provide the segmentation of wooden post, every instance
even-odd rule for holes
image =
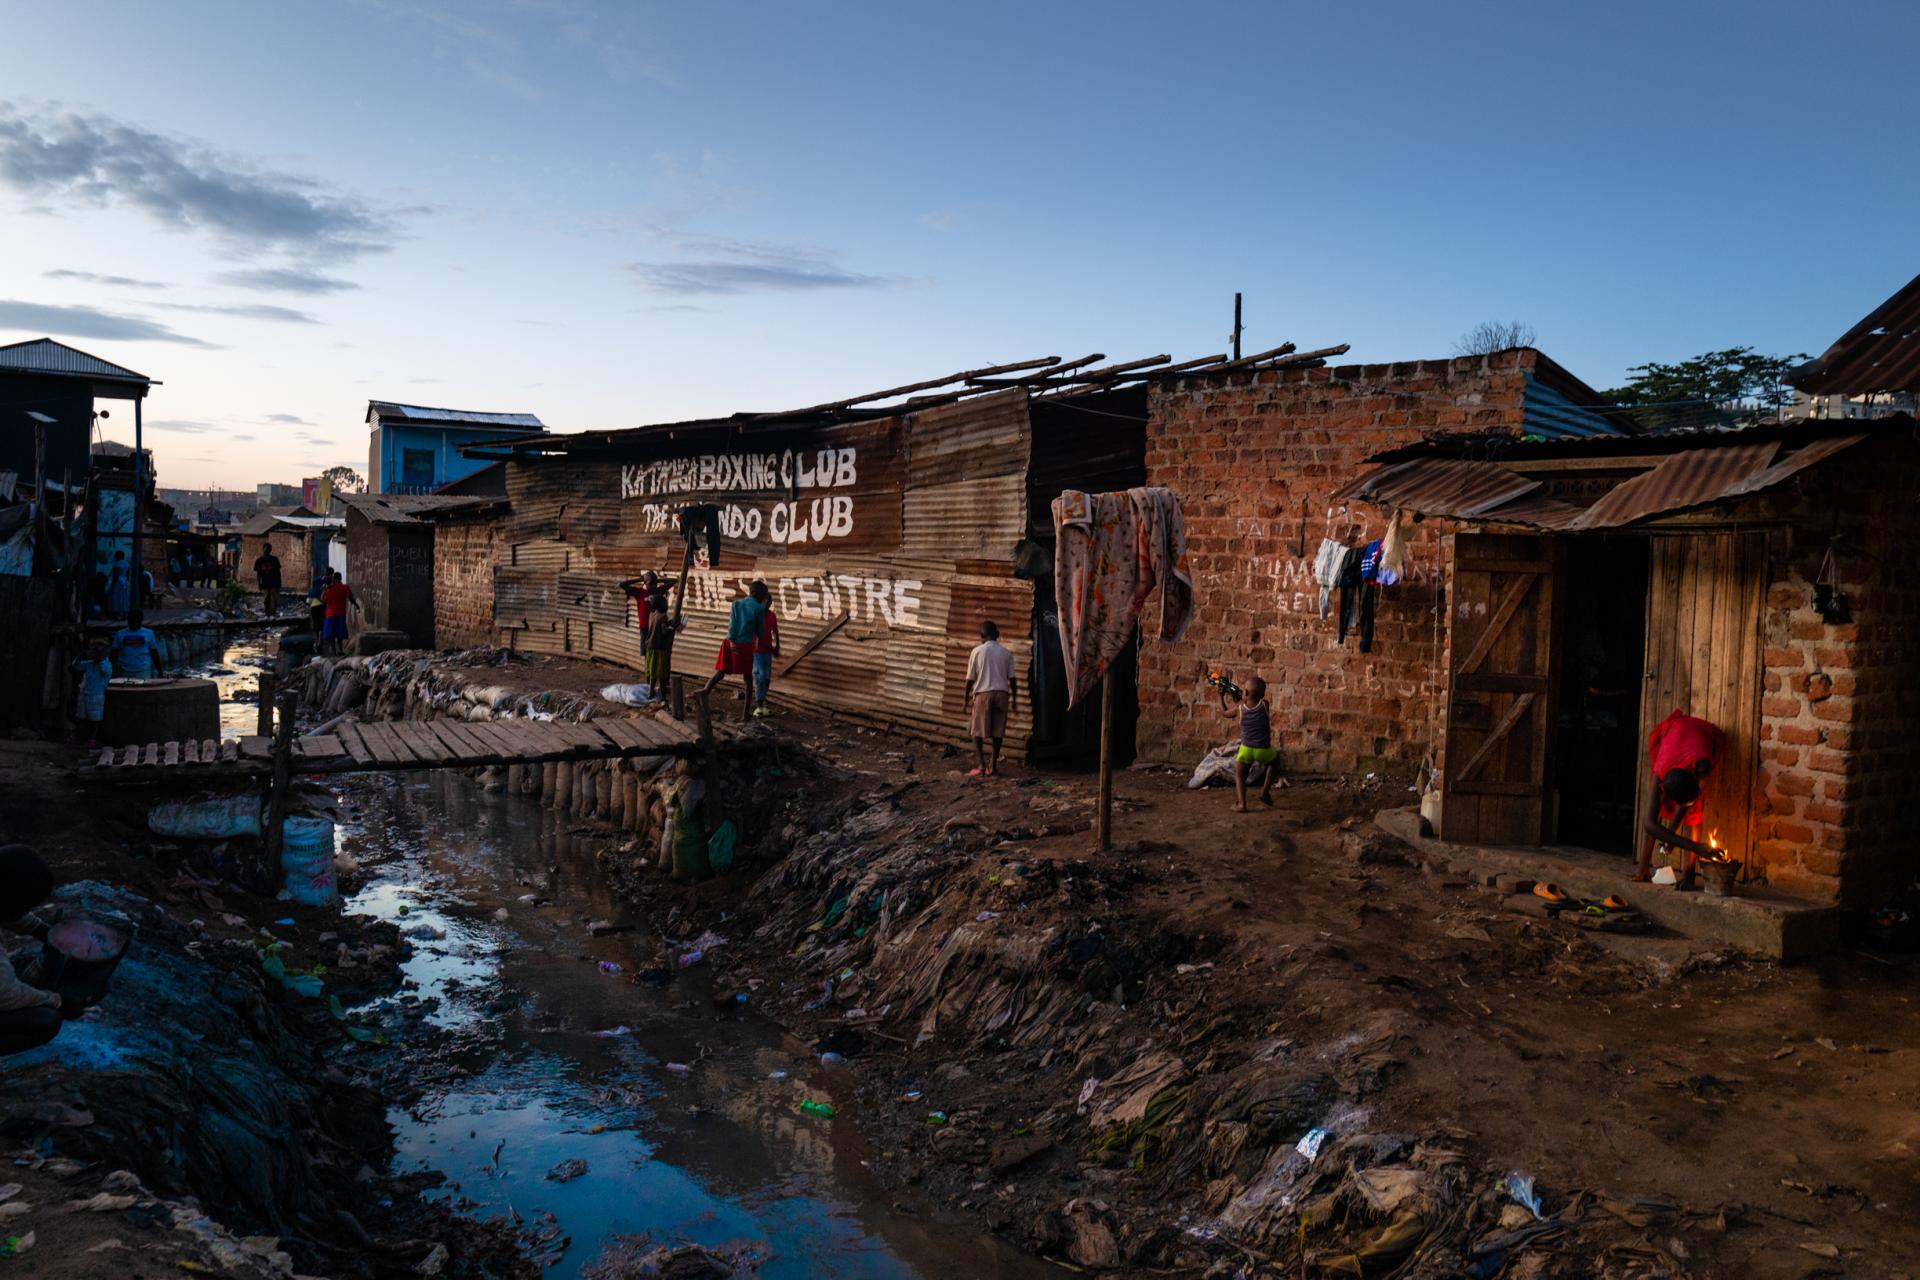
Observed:
[[[265,842],[269,875],[277,872],[282,849],[283,826],[289,799],[295,723],[295,694],[290,690],[280,696],[279,717],[272,748],[272,777]]]
[[[1234,297],[1234,318],[1231,342],[1232,358],[1237,361],[1241,358],[1241,348],[1243,327],[1242,322],[1242,294],[1236,290]]]
[[[1103,853],[1112,849],[1111,819],[1112,797],[1112,721],[1114,694],[1114,682],[1111,668],[1102,678],[1097,826],[1097,850]]]
[[[712,720],[710,694],[704,689],[697,694],[697,704],[699,743],[703,759],[706,788],[705,802],[703,808],[707,832],[710,837],[718,824],[716,816],[720,811],[718,794],[719,774]]]
[[[258,731],[259,736],[271,737],[274,732],[274,707],[277,679],[275,673],[269,670],[262,670],[259,676]]]
[[[685,706],[685,696],[686,684],[684,675],[674,674],[670,678],[671,696],[671,714],[676,721],[684,721],[686,717]]]

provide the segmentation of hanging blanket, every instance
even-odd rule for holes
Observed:
[[[1186,539],[1177,495],[1162,487],[1141,487],[1126,491],[1093,494],[1066,490],[1052,504],[1056,540],[1055,575],[1060,632],[1070,706],[1090,692],[1130,641],[1149,595],[1161,588],[1159,638],[1173,642],[1183,635],[1193,610],[1193,589],[1186,563]]]

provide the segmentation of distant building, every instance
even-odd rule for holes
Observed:
[[[255,504],[261,508],[280,508],[301,505],[304,499],[303,485],[297,484],[261,483],[256,486],[255,495]]]
[[[1915,415],[1920,399],[1915,393],[1906,391],[1876,392],[1852,395],[1810,395],[1805,392],[1795,391],[1792,402],[1782,407],[1779,417],[1788,421],[1849,419],[1866,420],[1902,415]]]
[[[544,433],[548,430],[537,416],[525,413],[480,412],[369,401],[366,419],[371,433],[367,492],[386,495],[424,495],[486,467],[487,460],[465,458],[461,446]]]

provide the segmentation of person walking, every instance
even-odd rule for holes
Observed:
[[[343,580],[338,571],[329,571],[329,584],[322,593],[323,607],[323,628],[321,636],[321,650],[335,657],[344,654],[348,635],[347,614],[349,607],[357,614],[361,608],[350,587]]]
[[[1014,683],[1014,659],[1012,653],[1000,644],[997,623],[986,619],[979,626],[981,641],[969,654],[965,686],[965,705],[969,712],[971,735],[976,757],[976,766],[968,776],[996,776],[1007,726],[1013,705]]]
[[[702,692],[709,695],[728,675],[737,675],[743,678],[743,720],[750,716],[753,705],[753,662],[770,593],[764,581],[755,580],[750,585],[746,596],[734,601],[730,609],[728,632],[716,657],[714,671]]]
[[[253,565],[258,585],[263,595],[263,610],[269,618],[277,617],[279,612],[281,581],[281,561],[273,554],[272,543],[263,541],[262,552]]]

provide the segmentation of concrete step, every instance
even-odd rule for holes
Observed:
[[[1419,811],[1412,807],[1384,811],[1376,816],[1376,826],[1414,847],[1429,861],[1451,867],[1452,872],[1491,886],[1502,876],[1514,881],[1553,882],[1574,897],[1596,899],[1617,893],[1654,923],[1694,939],[1725,945],[1752,954],[1788,961],[1819,955],[1833,948],[1838,941],[1839,911],[1835,906],[1792,897],[1766,886],[1738,886],[1734,895],[1723,897],[1702,892],[1680,893],[1671,887],[1634,882],[1630,860],[1573,847],[1501,847],[1457,844],[1421,835]]]

